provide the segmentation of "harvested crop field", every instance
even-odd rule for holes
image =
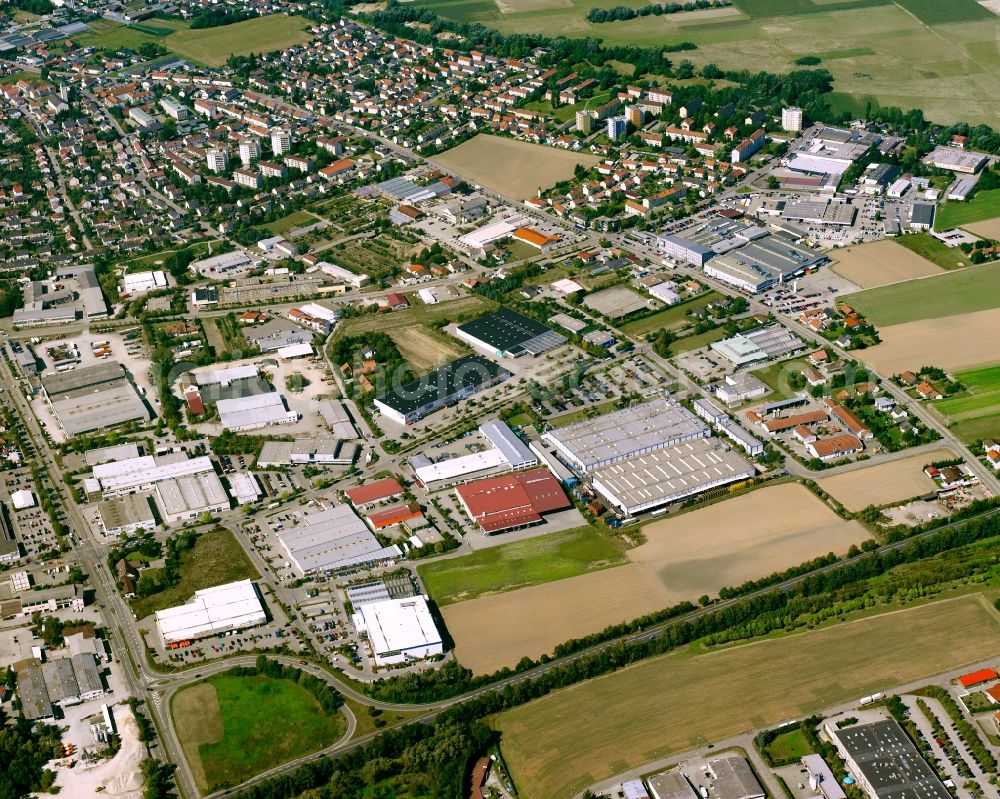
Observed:
[[[403,358],[420,370],[430,371],[463,354],[464,350],[446,341],[440,334],[435,334],[420,324],[388,330],[388,334],[396,344]]]
[[[313,38],[307,30],[311,23],[304,17],[277,13],[219,27],[178,31],[165,38],[166,46],[178,54],[209,66],[222,66],[231,55],[243,55],[281,50],[297,44],[304,44]]]
[[[600,160],[595,156],[489,135],[478,135],[456,147],[432,158],[432,162],[468,180],[516,201],[521,201],[536,194],[539,187],[548,188],[558,182],[572,177],[576,165],[594,166]]]
[[[1000,308],[940,318],[935,318],[882,327],[878,330],[882,343],[857,353],[859,358],[883,375],[890,375],[929,364],[951,371],[974,368],[997,363],[1000,357],[996,343],[1000,338]]]
[[[935,483],[923,473],[923,466],[933,462],[947,460],[955,457],[951,450],[941,449],[935,451],[850,471],[816,480],[820,487],[840,502],[848,511],[857,512],[871,505],[880,506],[898,502],[933,492],[936,487]]]
[[[937,274],[942,271],[939,267],[892,240],[883,240],[858,246],[835,250],[831,255],[836,261],[832,268],[839,275],[865,289]]]
[[[200,745],[212,744],[222,740],[224,733],[220,707],[216,691],[212,683],[204,682],[183,689],[173,697],[170,708],[176,735],[181,744],[187,762],[196,783],[204,789],[208,787],[204,769],[199,752]]]
[[[995,218],[963,225],[963,228],[970,232],[987,239],[995,240],[1000,238],[1000,216]]]
[[[654,522],[642,528],[648,541],[627,553],[632,564],[449,605],[441,609],[449,630],[455,641],[458,660],[478,674],[513,665],[523,656],[537,657],[566,641],[683,601],[694,601],[703,594],[715,595],[721,587],[737,585],[831,552],[842,553],[870,536],[858,522],[845,522],[800,484],[786,484],[765,488],[688,513]]]
[[[519,791],[525,796],[568,797],[596,781],[674,752],[811,713],[834,704],[955,669],[1000,653],[1000,627],[996,612],[977,594],[862,619],[827,628],[698,655],[684,649],[566,689],[497,716],[493,724],[501,731],[503,751]]]

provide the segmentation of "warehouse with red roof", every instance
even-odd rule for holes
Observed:
[[[383,501],[400,495],[404,493],[404,487],[394,478],[385,478],[348,489],[344,492],[356,507],[362,507],[376,504]]]
[[[571,505],[558,480],[546,469],[541,468],[482,480],[459,486],[456,490],[461,505],[472,520],[485,532],[489,534],[543,522],[543,514],[567,508]]]
[[[994,669],[988,668],[980,670],[962,675],[958,677],[958,681],[963,687],[967,688],[993,680],[998,679],[998,674]]]

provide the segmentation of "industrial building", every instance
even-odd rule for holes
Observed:
[[[106,691],[98,670],[94,654],[80,653],[67,658],[40,663],[32,661],[17,671],[17,690],[25,718],[32,721],[49,721],[55,718],[54,706],[66,707],[86,702],[104,695]]]
[[[368,637],[375,666],[384,666],[443,654],[443,642],[424,597],[417,596],[399,599],[387,599],[361,605],[353,616],[352,621],[359,633]]]
[[[681,236],[668,234],[657,237],[657,251],[677,261],[701,268],[715,253],[712,247]]]
[[[951,795],[896,721],[888,719],[871,723],[855,725],[839,729],[832,723],[825,724],[825,731],[837,748],[851,774],[857,781],[858,786],[874,799],[894,799],[905,796],[913,796],[922,799],[950,799]]]
[[[457,326],[455,335],[473,346],[493,356],[517,358],[526,354],[536,356],[548,351],[565,343],[566,338],[537,321],[507,308],[501,308],[496,311],[484,315],[473,321]]]
[[[256,586],[248,579],[196,591],[191,601],[186,604],[155,612],[156,623],[164,646],[197,639],[234,630],[241,630],[264,624],[268,618]]]
[[[714,778],[712,783],[713,793],[719,799],[764,799],[767,795],[754,773],[746,758],[735,755],[728,755],[709,761],[708,766]]]
[[[363,508],[376,505],[388,499],[396,498],[404,493],[404,488],[395,478],[387,477],[345,490],[345,494],[354,506]]]
[[[550,443],[567,463],[584,473],[666,447],[709,436],[709,430],[705,424],[679,404],[665,399],[659,399],[627,408],[550,431],[544,434],[543,439]]]
[[[155,493],[166,524],[171,524],[177,521],[196,518],[204,514],[211,514],[229,510],[230,500],[218,475],[213,471],[162,480],[155,485]]]
[[[221,280],[243,274],[253,268],[253,264],[250,258],[244,251],[237,251],[226,253],[192,262],[189,268],[198,276]]]
[[[625,515],[632,516],[729,483],[752,478],[757,473],[753,465],[716,438],[698,438],[638,455],[592,471],[590,475],[594,489]]]
[[[558,480],[545,467],[492,478],[488,478],[459,486],[456,491],[461,506],[473,521],[486,533],[495,533],[519,527],[540,523],[545,513],[572,507]]]
[[[297,464],[311,464],[333,466],[351,466],[356,460],[360,451],[360,446],[357,442],[345,441],[335,438],[300,438],[293,441],[266,441],[256,461],[258,467],[281,466]]]
[[[771,359],[780,359],[803,347],[803,342],[781,325],[774,324],[749,331],[711,344],[710,348],[738,367]]]
[[[480,425],[479,432],[492,446],[487,449],[462,456],[442,459],[434,462],[422,454],[409,459],[419,482],[426,487],[435,487],[506,471],[532,467],[538,464],[538,458],[519,437],[502,421],[496,420]]]
[[[21,550],[6,506],[0,503],[0,564],[5,564],[17,562],[21,557]]]
[[[157,270],[142,272],[128,273],[123,276],[123,284],[124,294],[133,295],[141,294],[153,290],[166,288],[168,284],[164,272]]]
[[[117,537],[121,535],[132,535],[138,531],[152,531],[157,526],[156,518],[150,503],[151,495],[147,493],[131,494],[118,498],[101,501],[98,505],[98,511],[104,534],[109,537]]]
[[[107,318],[108,308],[102,293],[93,263],[59,267],[54,276],[42,281],[28,280],[23,289],[23,306],[13,312],[12,322],[15,327],[51,324],[74,321],[79,313],[84,321]]]
[[[699,795],[681,771],[671,771],[649,778],[647,782],[652,799],[699,799]]]
[[[284,398],[277,392],[272,391],[251,396],[217,400],[217,408],[223,428],[235,432],[249,431],[276,425],[293,424],[299,420],[298,412],[287,409]]]
[[[114,362],[105,362],[91,366],[41,377],[41,383],[44,397],[68,438],[96,430],[111,428],[129,422],[148,422],[152,417],[151,412],[126,375],[124,367]]]
[[[277,538],[295,569],[302,575],[322,573],[331,574],[395,560],[403,553],[395,544],[384,548],[361,518],[347,505],[334,505],[328,509],[315,513],[305,515],[300,523],[294,527],[279,532]]]
[[[243,505],[252,503],[256,501],[261,497],[262,493],[256,478],[252,473],[246,472],[241,472],[229,476],[230,489],[238,505]]]
[[[709,399],[700,398],[693,401],[693,407],[696,414],[707,421],[706,422],[729,438],[753,458],[764,453],[764,444],[742,428],[723,410]]]
[[[185,454],[158,457],[148,456],[139,456],[96,465],[93,469],[93,477],[98,481],[104,500],[142,491],[151,491],[157,483],[166,480],[215,471],[209,456],[200,456],[188,459]]]
[[[470,355],[448,363],[431,373],[393,389],[375,398],[374,403],[383,416],[400,424],[409,425],[437,410],[499,383],[510,377],[510,373],[482,356]]]
[[[258,378],[259,368],[253,364],[235,366],[219,368],[193,374],[196,384],[200,387],[217,385],[224,388],[230,386],[234,383],[243,380],[252,380]]]
[[[334,400],[327,399],[319,401],[318,410],[332,437],[345,440],[355,439],[359,437],[351,417],[344,403]]]
[[[988,161],[988,157],[981,153],[963,150],[951,147],[939,146],[924,158],[923,162],[937,168],[964,174],[976,174]]]
[[[786,236],[770,235],[755,240],[738,249],[717,256],[705,265],[704,269],[706,274],[748,293],[760,292],[804,274],[809,269],[816,268],[829,260],[828,256],[799,245]]]

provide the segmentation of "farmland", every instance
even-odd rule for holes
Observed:
[[[606,45],[654,46],[689,41],[698,47],[682,55],[699,67],[712,62],[723,68],[786,72],[796,68],[795,60],[805,55],[818,55],[834,77],[840,106],[862,115],[867,104],[923,109],[927,118],[942,122],[1000,123],[1000,100],[993,89],[1000,70],[1000,55],[995,44],[1000,28],[1000,19],[973,0],[907,0],[897,3],[881,0],[737,0],[735,8],[647,17],[601,24],[587,23],[586,14],[591,7],[638,6],[642,0],[548,0],[419,0],[424,5],[447,17],[486,25],[507,33],[537,33],[601,39]]]
[[[965,268],[973,265],[972,261],[959,249],[948,246],[928,233],[920,232],[901,236],[896,241],[901,245],[927,261],[931,262],[944,269],[948,270]]]
[[[365,315],[347,319],[337,326],[335,336],[355,336],[376,331],[392,334],[393,330],[420,324],[429,324],[437,320],[444,319],[451,321],[465,321],[494,309],[496,304],[474,293],[460,298],[431,305],[420,305],[387,314]]]
[[[278,13],[229,25],[212,28],[178,31],[166,38],[164,45],[178,54],[197,62],[210,66],[221,66],[230,56],[273,51],[308,42],[312,37],[306,30],[311,23],[306,18]]]
[[[263,676],[247,677],[223,673],[176,693],[171,704],[171,713],[177,733],[199,788],[206,793],[215,787],[235,784],[279,764],[329,745],[339,739],[347,727],[341,715],[329,716],[308,690],[289,680],[278,680]]]
[[[430,371],[463,354],[466,348],[456,339],[451,339],[444,334],[421,325],[412,325],[391,329],[387,334],[392,338],[404,359],[421,371]]]
[[[932,406],[947,419],[954,432],[963,440],[970,442],[987,437],[993,437],[1000,434],[1000,365],[977,370],[960,372],[955,375],[956,379],[965,385],[967,390],[962,394],[939,401]]]
[[[419,567],[419,573],[431,597],[441,606],[482,596],[563,579],[624,563],[625,559],[620,547],[591,526],[574,529],[484,549],[462,557],[442,560]]]
[[[495,724],[502,734],[502,748],[518,789],[526,796],[566,797],[618,772],[681,750],[813,712],[836,703],[917,680],[1000,653],[1000,626],[995,613],[978,593],[810,631],[693,656],[689,650],[678,651],[560,691],[497,716]]]
[[[940,318],[934,318],[881,327],[879,331],[882,343],[859,352],[859,358],[882,374],[891,375],[927,364],[932,364],[950,371],[976,368],[995,363],[1000,359],[995,343],[1000,335],[1000,307],[988,310]]]
[[[839,298],[857,309],[879,328],[920,320],[928,320],[986,310],[1000,306],[1000,262],[972,268],[845,295]]]
[[[705,594],[786,568],[832,551],[841,553],[869,536],[859,523],[843,521],[806,489],[796,483],[765,488],[697,510],[655,521],[642,528],[647,542],[626,553],[629,564],[444,606],[445,621],[457,645],[458,660],[474,671],[484,673],[515,664],[523,655],[538,656],[568,639],[599,631],[604,627],[686,600],[693,601]],[[775,506],[784,509],[779,519],[771,511]],[[487,628],[482,625],[483,617],[494,620]],[[537,564],[534,575],[546,567]]]
[[[222,527],[199,535],[192,549],[188,550],[181,555],[180,578],[176,584],[149,596],[135,600],[132,608],[140,620],[158,610],[183,604],[198,590],[244,579],[256,579],[260,576],[231,532]]]
[[[832,255],[836,261],[832,268],[840,276],[865,289],[937,274],[941,271],[938,266],[892,240],[884,240],[836,250]]]
[[[576,165],[593,166],[600,160],[595,156],[489,135],[480,134],[454,148],[434,157],[432,161],[443,168],[510,199],[520,201],[535,194],[539,187],[547,188],[572,176]]]
[[[964,225],[964,228],[970,232],[988,239],[996,239],[1000,238],[1000,217],[996,217]]]
[[[979,192],[970,200],[966,202],[949,202],[939,208],[935,225],[937,229],[944,230],[990,219],[1000,216],[1000,189],[993,189]]]
[[[818,480],[819,487],[835,498],[850,512],[857,512],[870,505],[880,506],[898,502],[932,492],[936,489],[934,482],[923,473],[922,467],[930,463],[954,458],[954,454],[948,450],[942,449],[937,451],[852,470]]]

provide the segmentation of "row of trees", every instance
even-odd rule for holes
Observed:
[[[205,10],[193,16],[190,27],[194,29],[210,28],[228,25],[258,17],[258,12],[251,10],[231,10],[223,8],[214,8]]]
[[[669,15],[684,12],[714,8],[721,8],[733,5],[729,0],[692,0],[682,3],[660,3],[656,2],[637,8],[618,6],[610,8],[592,8],[586,16],[587,22],[596,23],[629,20],[639,17]]]

